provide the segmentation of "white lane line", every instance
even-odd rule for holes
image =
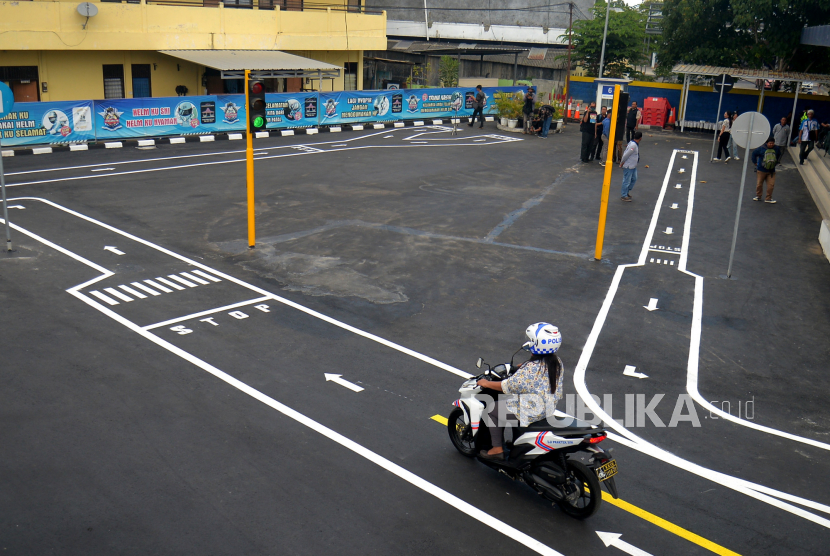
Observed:
[[[211,275],[200,270],[196,269],[191,271],[192,273],[208,279],[209,280],[213,282],[221,282],[221,279],[215,277]]]
[[[205,285],[210,284],[210,282],[186,272],[181,272],[180,275],[189,280],[191,280],[200,284]]]
[[[136,297],[140,299],[145,299],[148,297],[147,296],[130,287],[126,285],[119,285],[118,288],[119,288],[127,293]]]
[[[315,431],[336,443],[397,476],[417,488],[444,502],[483,524],[544,556],[563,556],[562,554],[519,530],[422,478],[399,465],[370,450],[314,420],[279,402],[211,365],[124,318],[80,292],[80,289],[113,275],[110,271],[44,239],[44,244],[54,248],[100,271],[104,270],[102,275],[65,291],[152,342],[211,374],[224,382],[303,425]],[[39,236],[10,223],[17,230],[37,240],[42,240]],[[153,247],[183,260],[186,259],[158,246]],[[80,216],[85,220],[89,220],[109,229],[109,226],[87,217]],[[78,215],[79,214],[47,201],[62,210]],[[123,235],[131,236],[125,232],[118,231]],[[154,246],[150,242],[136,240]],[[256,287],[247,285],[251,290]]]
[[[109,287],[104,289],[104,291],[115,297],[116,297],[126,302],[130,302],[134,300],[126,295],[113,288]]]
[[[194,288],[198,286],[198,285],[188,281],[176,275],[168,275],[168,279],[169,278],[187,286],[191,288]]]
[[[272,299],[268,296],[240,302],[184,316],[149,325],[142,327],[143,330],[149,330],[192,319],[222,311],[236,308]]]
[[[138,282],[132,282],[131,285],[148,293],[152,295],[153,296],[158,296],[162,295],[160,293],[145,285]]]
[[[120,304],[119,302],[100,292],[100,291],[95,290],[89,292],[89,293],[111,305],[116,305]]]
[[[165,278],[160,277],[156,277],[155,280],[161,283],[171,287],[177,290],[184,290],[185,288],[175,283],[165,279]],[[146,279],[145,282],[147,282]]]
[[[610,439],[676,467],[725,486],[753,498],[830,529],[830,521],[782,500],[830,514],[830,506],[711,470],[667,452],[639,438],[612,419],[592,398],[585,383],[585,370],[625,269],[631,267],[644,265],[645,255],[659,215],[659,209],[652,217],[651,233],[645,238],[639,263],[618,266],[608,292],[574,371],[574,383],[580,396],[588,407],[621,435],[609,434]],[[43,198],[35,197],[18,197],[9,201],[38,201],[159,251],[193,266],[200,268],[297,310],[456,375],[468,379],[472,375],[428,356],[352,326],[214,269],[129,233]],[[75,292],[67,290],[128,327],[139,327],[79,293],[81,289],[114,274],[110,271],[11,223],[11,227],[103,273],[100,277],[88,281],[73,288]],[[674,152],[657,204],[661,205],[668,183],[668,178],[674,159]],[[695,299],[698,318],[702,317],[702,296]],[[153,334],[146,333],[151,341],[162,340]],[[687,217],[691,214],[692,206],[690,202]]]
[[[160,290],[165,293],[171,293],[174,291],[172,290],[153,281],[153,280],[148,279],[143,282],[151,286]]]
[[[91,172],[92,172],[112,171],[116,169],[114,168],[98,168],[96,169],[92,169]]]

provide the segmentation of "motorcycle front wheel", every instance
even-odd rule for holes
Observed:
[[[602,499],[601,487],[595,474],[583,464],[579,462],[569,460],[567,463],[569,475],[573,484],[578,489],[578,496],[572,501],[566,500],[562,500],[557,503],[563,512],[572,517],[581,520],[586,519],[598,511]]]
[[[455,408],[448,417],[448,432],[452,443],[459,452],[468,457],[472,457],[476,454],[475,441],[470,424],[465,423],[464,412],[459,408]]]

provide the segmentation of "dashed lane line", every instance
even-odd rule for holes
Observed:
[[[721,556],[740,556],[739,554],[690,531],[625,501],[621,499],[616,499],[605,491],[601,491],[603,501],[653,524],[669,532],[710,551]],[[429,418],[445,426],[448,426],[448,419],[441,415],[435,415]]]

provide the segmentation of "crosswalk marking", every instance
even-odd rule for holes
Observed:
[[[148,297],[147,296],[128,286],[124,285],[119,285],[118,287],[129,294],[134,296],[140,299],[144,299]]]
[[[192,288],[197,287],[197,284],[195,284],[176,275],[168,275],[169,278],[187,286]]]
[[[188,279],[196,282],[200,284],[205,285],[211,283],[207,281],[186,272],[182,272],[181,275],[182,276]]]
[[[88,292],[91,294],[105,302],[111,305],[117,305],[120,303],[99,291],[95,290]]]
[[[145,282],[145,283],[158,289],[165,293],[171,293],[174,291],[172,290],[153,281],[153,280],[148,279],[143,281]]]
[[[126,302],[130,302],[134,299],[130,297],[113,288],[109,287],[110,288],[104,288],[104,291]]]
[[[218,282],[222,281],[218,278],[200,270],[196,269],[191,271],[193,273],[208,279],[209,280],[213,282]]]
[[[156,277],[155,280],[173,288],[177,290],[184,290],[185,288],[166,279],[161,277]]]
[[[144,291],[154,296],[159,296],[162,295],[158,292],[138,282],[132,282],[131,285]]]

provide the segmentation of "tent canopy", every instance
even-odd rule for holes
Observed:
[[[340,67],[334,65],[280,51],[262,50],[167,50],[158,52],[199,65],[212,68],[221,71],[223,79],[238,79],[244,77],[244,71],[249,70],[258,78],[311,77],[316,78],[329,78],[340,77]]]
[[[716,76],[724,74],[730,75],[734,77],[749,80],[754,80],[758,79],[784,81],[809,82],[830,83],[830,75],[795,72],[779,71],[763,69],[756,69],[710,66],[687,64],[678,64],[671,69],[675,73],[710,76]]]

